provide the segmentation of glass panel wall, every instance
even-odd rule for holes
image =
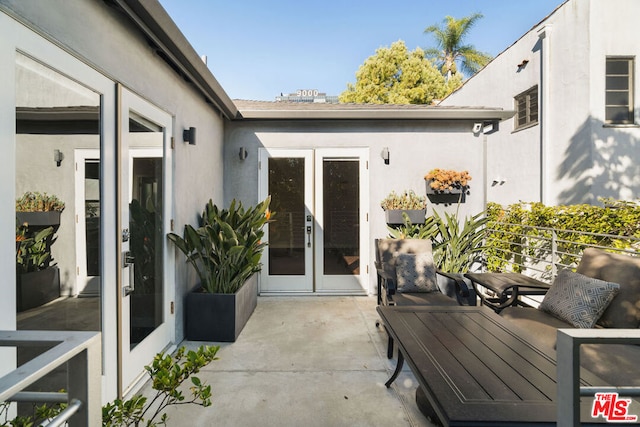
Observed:
[[[18,330],[101,330],[99,271],[100,230],[99,226],[100,208],[100,96],[77,82],[25,55],[17,54],[16,67],[16,200],[16,254],[17,326]],[[87,283],[79,275],[81,265],[97,278],[94,292],[84,293]],[[18,353],[19,364],[29,360],[43,349],[21,348]],[[78,168],[76,153],[85,150],[95,153],[96,158]],[[59,372],[60,387],[64,387],[66,379],[63,372]],[[92,226],[83,226],[90,218],[95,219]],[[56,390],[57,383],[47,390]],[[78,174],[78,169],[83,169],[86,173]],[[87,214],[77,215],[78,210]]]

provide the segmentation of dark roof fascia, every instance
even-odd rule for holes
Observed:
[[[470,120],[503,121],[516,115],[514,110],[491,109],[459,108],[443,108],[435,107],[427,109],[378,108],[372,109],[337,109],[323,110],[253,109],[241,109],[237,120]]]
[[[238,111],[235,105],[201,59],[197,53],[168,14],[157,0],[114,0],[133,21],[158,47],[189,80],[201,91],[205,98],[217,108],[228,120],[237,117]]]

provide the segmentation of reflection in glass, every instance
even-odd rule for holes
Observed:
[[[31,299],[27,309],[17,313],[17,329],[22,330],[84,330],[97,331],[101,329],[100,298],[76,298],[83,285],[78,283],[78,267],[89,259],[76,253],[76,239],[88,239],[84,232],[80,232],[75,216],[76,203],[84,203],[84,196],[76,194],[76,188],[83,188],[85,183],[76,184],[74,153],[78,150],[91,150],[100,153],[100,96],[96,93],[56,71],[18,52],[16,56],[16,196],[20,197],[27,192],[37,192],[55,196],[66,204],[57,224],[31,220],[17,220],[16,225],[25,231],[25,235],[15,239],[29,239],[37,230],[51,226],[54,232],[47,249],[52,260],[50,266],[39,271],[55,270],[53,282],[39,278],[31,280],[19,273],[16,278],[16,290],[21,297]],[[63,368],[33,385],[34,389],[56,390],[66,387],[66,376]],[[43,350],[28,347],[18,349],[18,363],[23,364]],[[99,189],[99,173],[95,173],[96,163],[90,178],[95,188]],[[21,247],[18,243],[16,261],[20,262]],[[93,235],[92,239],[99,248],[99,238]]]
[[[304,158],[270,158],[268,164],[268,187],[271,198],[270,209],[276,213],[275,220],[268,224],[269,244],[267,248],[269,260],[269,275],[305,275],[305,238],[304,229],[305,225]]]
[[[91,160],[85,160],[85,183],[84,187],[85,211],[86,268],[87,275],[91,277],[100,277],[100,250],[101,246],[100,237],[100,165],[99,160]]]
[[[324,208],[323,212],[324,226],[323,239],[324,255],[324,275],[358,275],[360,271],[360,263],[359,198],[359,161],[350,159],[327,159],[323,160],[323,200]]]
[[[129,137],[130,152],[132,156],[132,176],[131,201],[129,207],[130,251],[134,259],[134,291],[130,295],[130,346],[132,349],[164,322],[162,306],[164,301],[163,280],[163,223],[162,219],[163,193],[163,161],[162,157],[163,129],[138,116],[130,120],[129,128],[130,132]],[[144,151],[144,147],[157,147],[157,157]]]

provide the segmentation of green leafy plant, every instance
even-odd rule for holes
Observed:
[[[381,201],[381,206],[383,210],[417,210],[426,209],[426,196],[419,196],[412,190],[405,191],[401,194],[398,194],[393,190],[386,198]]]
[[[63,211],[65,207],[65,203],[60,200],[56,195],[48,195],[47,193],[33,192],[25,192],[20,198],[16,199],[16,211],[21,212],[30,212]]]
[[[29,427],[43,425],[47,424],[50,420],[56,416],[67,407],[67,403],[60,403],[51,405],[45,404],[39,405],[33,404],[31,413],[18,416],[10,420],[9,415],[10,402],[0,402],[0,426],[5,427]]]
[[[487,214],[491,231],[487,236],[487,245],[485,251],[488,271],[521,271],[523,258],[543,258],[546,250],[544,239],[548,240],[555,232],[556,252],[560,257],[559,264],[570,265],[576,260],[575,255],[580,253],[587,244],[621,249],[630,248],[634,240],[627,237],[640,238],[640,206],[638,202],[602,199],[603,206],[589,205],[547,206],[538,202],[531,203],[521,202],[504,207],[495,203],[488,203]]]
[[[263,227],[272,215],[268,209],[270,201],[269,197],[256,206],[245,210],[240,202],[233,200],[229,209],[220,209],[210,201],[206,206],[201,218],[201,226],[197,229],[187,224],[184,229],[183,237],[171,232],[168,237],[184,255],[197,272],[203,291],[211,293],[234,293],[255,273],[261,270],[261,256],[266,243],[261,240],[264,235]]]
[[[149,426],[166,425],[168,417],[164,411],[168,406],[190,404],[206,407],[211,405],[211,386],[203,383],[199,378],[191,375],[198,373],[200,369],[212,361],[217,360],[216,356],[220,346],[201,346],[196,351],[192,350],[186,351],[185,347],[181,347],[173,356],[162,353],[156,355],[151,366],[144,366],[151,379],[151,385],[155,393],[150,400],[143,396],[137,395],[126,401],[118,399],[102,408],[103,427],[127,426]],[[191,397],[187,400],[180,388],[185,381],[191,378]]]
[[[16,267],[18,273],[28,273],[42,270],[50,266],[52,260],[50,251],[50,247],[54,240],[49,238],[53,235],[53,227],[49,227],[30,234],[27,226],[19,226],[16,230]]]
[[[433,254],[435,264],[439,270],[451,273],[460,273],[468,271],[472,265],[481,258],[484,246],[485,227],[488,221],[484,211],[465,219],[460,223],[457,213],[451,214],[446,211],[443,217],[434,210],[433,215],[426,218],[425,224],[411,224],[406,216],[403,226],[396,227],[389,227],[391,238],[407,238],[430,239],[433,245]]]
[[[197,377],[193,376],[213,360],[217,360],[217,354],[220,346],[201,346],[196,350],[187,351],[185,347],[181,347],[172,355],[161,353],[157,354],[150,366],[145,366],[146,371],[150,378],[152,388],[155,392],[150,399],[141,395],[136,395],[127,400],[116,399],[102,407],[102,423],[103,427],[142,426],[152,427],[162,425],[167,425],[168,417],[165,411],[168,406],[194,404],[199,406],[206,407],[211,405],[211,386],[204,383]],[[34,405],[33,414],[18,416],[11,420],[8,419],[9,402],[2,402],[0,406],[0,416],[1,426],[24,427],[31,427],[42,423],[58,415],[67,405],[64,403],[52,405]],[[190,397],[186,398],[182,390],[184,384],[189,378],[191,380]]]

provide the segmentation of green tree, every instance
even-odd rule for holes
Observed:
[[[492,58],[490,55],[476,50],[474,46],[469,44],[464,44],[466,38],[473,25],[484,16],[478,12],[467,17],[456,19],[450,16],[446,16],[442,26],[434,25],[427,27],[424,32],[434,36],[437,46],[438,47],[425,50],[427,57],[436,59],[442,73],[448,81],[453,77],[457,75],[459,65],[462,72],[468,75],[472,75],[489,62]]]
[[[448,83],[430,60],[425,56],[425,52],[419,48],[409,52],[403,40],[399,40],[388,47],[381,47],[361,65],[356,73],[356,84],[348,83],[347,88],[340,96],[340,102],[347,103],[404,104],[431,104],[434,99],[440,99],[455,89],[460,84],[460,80],[454,80]]]

